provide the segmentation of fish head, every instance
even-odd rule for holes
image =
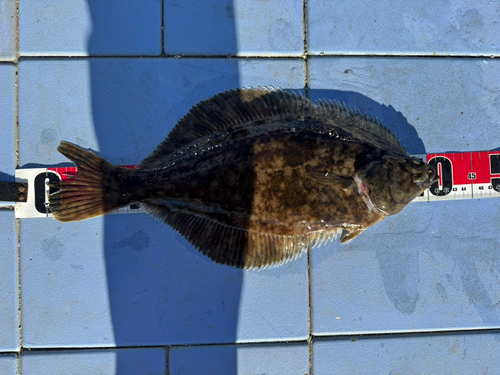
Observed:
[[[354,179],[357,185],[359,193],[371,212],[372,209],[385,216],[393,215],[399,212],[416,197],[433,184],[438,178],[435,168],[414,157],[403,157],[387,155],[380,160],[370,163],[355,174]]]

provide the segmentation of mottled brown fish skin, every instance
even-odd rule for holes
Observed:
[[[193,210],[226,225],[249,229],[263,233],[282,235],[296,235],[314,231],[354,225],[366,228],[381,219],[381,215],[368,209],[356,192],[340,189],[320,183],[307,175],[308,171],[320,170],[348,178],[357,170],[362,162],[379,158],[388,152],[356,142],[345,142],[339,137],[303,130],[299,131],[278,131],[243,139],[199,155],[187,158],[166,169],[153,171],[146,170],[138,171],[138,178],[142,180],[142,174],[147,172],[148,178],[143,183],[142,192],[135,191],[140,200],[153,203],[159,202],[163,205]],[[303,127],[308,124],[296,124]]]
[[[308,175],[308,171],[320,171],[348,178],[355,172],[357,159],[361,156],[365,157],[368,151],[377,152],[356,142],[346,143],[340,139],[326,134],[317,134],[305,131],[298,133],[289,133],[278,136],[268,135],[263,142],[256,142],[253,148],[255,177],[254,190],[250,228],[260,232],[287,235],[302,234],[313,231],[327,230],[336,227],[345,227],[353,225],[363,227],[370,226],[382,218],[379,214],[369,211],[356,192],[320,183]]]
[[[336,105],[320,103],[316,106],[307,99],[279,91],[262,89],[228,91],[198,104],[185,116],[162,144],[135,170],[122,169],[79,147],[62,141],[58,150],[79,166],[79,174],[70,181],[52,185],[62,190],[49,198],[54,217],[62,221],[78,220],[103,214],[117,207],[139,201],[152,215],[169,224],[214,261],[242,268],[258,268],[287,261],[319,243],[330,240],[340,230],[345,230],[341,242],[348,242],[384,217],[398,212],[435,181],[436,174],[432,167],[408,156],[391,133],[377,123],[360,117]]]
[[[289,132],[278,131],[243,139],[212,150],[204,154],[188,157],[167,169],[152,171],[144,170],[136,172],[140,175],[147,172],[147,177],[139,177],[143,185],[136,192],[136,200],[171,208],[177,208],[203,216],[218,223],[263,234],[286,236],[294,236],[321,231],[330,231],[336,228],[354,230],[367,228],[381,220],[384,216],[368,208],[356,191],[343,189],[320,183],[307,175],[308,171],[320,170],[348,178],[368,160],[373,160],[386,155],[386,151],[357,142],[345,142],[336,134],[318,134],[310,130]],[[304,122],[296,126],[308,126]],[[247,248],[253,248],[253,244],[247,244]]]

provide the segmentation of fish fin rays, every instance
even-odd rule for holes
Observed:
[[[162,143],[157,147],[153,153],[142,161],[141,166],[154,168],[163,166],[155,163],[160,160],[194,144],[198,148],[212,138],[243,128],[249,123],[271,120],[284,120],[306,116],[319,119],[326,118],[338,120],[371,133],[383,139],[400,151],[406,153],[393,133],[379,121],[353,108],[343,105],[338,102],[319,100],[314,103],[302,95],[273,88],[260,87],[256,88],[244,88],[225,91],[195,105],[177,124]]]
[[[407,155],[405,148],[401,145],[393,132],[380,121],[372,116],[368,117],[365,113],[355,108],[353,108],[337,101],[319,99],[314,104],[316,108],[316,113],[327,117],[334,118],[369,132],[383,139],[400,151]]]
[[[165,139],[152,154],[143,160],[141,164],[146,167],[155,161],[189,145],[198,140],[202,141],[215,134],[230,132],[236,127],[255,121],[269,119],[275,117],[301,116],[314,112],[315,105],[308,99],[300,95],[283,91],[279,89],[258,87],[254,88],[229,90],[216,95],[195,105],[177,124]]]
[[[183,211],[149,203],[142,203],[147,212],[169,225],[183,236],[190,243],[202,253],[217,263],[248,269],[258,269],[270,266],[276,266],[299,257],[304,251],[328,242],[336,238],[339,232],[337,228],[327,231],[321,231],[293,236],[283,236],[259,233],[254,231],[233,227],[218,223],[210,219],[192,212]]]
[[[105,214],[128,203],[109,197],[120,196],[119,194],[110,194],[110,190],[117,184],[117,176],[127,174],[127,170],[115,166],[101,157],[80,147],[67,142],[61,142],[58,148],[59,152],[75,163],[78,169],[78,175],[67,175],[68,179],[47,184],[52,188],[60,189],[49,195],[49,207],[55,219],[64,222],[83,220]]]

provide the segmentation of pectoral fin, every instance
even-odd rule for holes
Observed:
[[[344,231],[340,241],[343,245],[344,244],[349,242],[363,232],[366,228],[359,229],[355,228],[357,229],[351,228],[353,229],[344,229]]]
[[[350,189],[355,186],[354,181],[350,178],[345,177],[336,175],[332,173],[315,171],[310,171],[305,173],[311,178],[312,178],[318,182],[324,184],[329,184],[341,189]]]

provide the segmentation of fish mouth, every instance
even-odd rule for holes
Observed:
[[[428,168],[427,172],[429,176],[428,175],[427,181],[425,184],[426,188],[430,187],[433,184],[439,180],[439,175],[438,175],[436,170],[435,167],[428,164],[426,164],[427,169]]]
[[[353,177],[354,182],[355,182],[358,189],[358,193],[360,194],[363,201],[367,207],[370,213],[373,211],[383,216],[389,216],[389,213],[388,213],[374,205],[369,196],[367,190],[366,186],[361,180],[357,174],[356,173]]]
[[[427,188],[437,181],[438,181],[439,177],[437,174],[436,170],[432,165],[426,164],[422,162],[420,171],[414,176],[413,181],[416,185],[420,187]]]

